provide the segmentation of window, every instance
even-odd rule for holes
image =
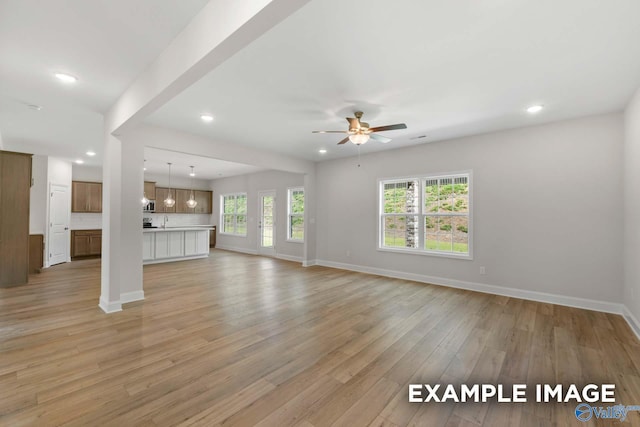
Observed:
[[[288,232],[287,239],[291,241],[302,242],[304,241],[304,188],[290,188],[288,191]]]
[[[246,193],[239,193],[237,194],[221,195],[221,233],[245,236],[247,235],[247,197]]]
[[[467,172],[445,175],[415,177],[380,181],[380,221],[379,248],[385,250],[394,250],[466,258],[471,258],[471,201],[470,196],[471,182],[471,174]]]

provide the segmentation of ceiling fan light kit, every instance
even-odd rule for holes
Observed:
[[[348,131],[314,131],[311,133],[344,133],[349,135],[339,142],[338,145],[341,145],[349,141],[358,146],[365,144],[370,139],[383,143],[387,143],[391,141],[391,139],[377,134],[374,132],[378,132],[401,129],[406,129],[407,127],[405,123],[375,127],[371,128],[368,123],[360,121],[364,113],[360,111],[357,111],[354,118],[346,118],[349,124],[349,127]]]

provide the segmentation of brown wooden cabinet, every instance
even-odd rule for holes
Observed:
[[[102,183],[96,182],[72,181],[72,212],[77,213],[98,213],[102,212]]]
[[[191,190],[187,189],[172,189],[171,191],[176,203],[173,208],[166,208],[163,203],[164,200],[167,196],[168,188],[160,187],[155,187],[155,195],[156,199],[155,213],[187,213],[210,214],[212,213],[212,191],[194,190],[194,198],[198,203],[196,208],[188,208],[186,204],[187,200],[189,200]]]
[[[194,209],[188,207],[186,203],[189,199],[190,195],[190,190],[182,189],[176,189],[175,191],[176,207],[176,213],[193,213]]]
[[[215,248],[216,244],[216,226],[212,226],[214,227],[210,230],[210,248]]]
[[[155,213],[176,213],[176,206],[169,208],[165,207],[163,202],[167,197],[169,189],[162,187],[156,187],[155,193],[156,195],[156,200]],[[175,201],[176,195],[175,189],[172,189],[171,192]]]
[[[29,235],[29,273],[40,273],[43,267],[44,257],[44,235],[41,234]]]
[[[208,191],[196,190],[194,192],[195,200],[197,201],[197,205],[194,210],[195,213],[200,214],[212,214],[212,192]]]
[[[147,199],[151,200],[155,200],[156,194],[156,183],[154,182],[144,181],[144,195],[146,195]]]
[[[28,283],[29,261],[29,217],[32,155],[30,154],[0,151],[0,287],[6,287],[24,284]]]
[[[71,233],[71,258],[88,257],[101,256],[102,238],[102,230],[73,230]]]

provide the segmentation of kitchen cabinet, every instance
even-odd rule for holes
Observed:
[[[98,213],[102,212],[102,183],[96,182],[74,181],[72,183],[72,212],[77,213]]]
[[[29,265],[29,217],[32,155],[30,154],[0,151],[0,287],[6,287],[24,284],[28,283]]]
[[[71,230],[71,258],[88,257],[101,256],[102,238],[102,230]]]
[[[156,194],[156,182],[144,181],[144,193],[149,200],[155,200]]]
[[[194,227],[183,227],[185,228],[163,229],[143,229],[143,263],[147,264],[178,261],[188,259],[205,258],[209,256],[209,244],[210,240],[209,229]]]
[[[216,226],[213,226],[211,230],[210,231],[210,237],[209,244],[210,248],[215,248],[216,244]]]
[[[44,235],[41,234],[29,235],[29,274],[40,273],[43,267],[44,257]]]
[[[197,201],[197,205],[194,210],[195,213],[200,214],[212,214],[212,192],[210,191],[195,190],[194,193],[195,200]]]
[[[180,189],[175,189],[176,195],[176,213],[193,213],[194,209],[188,207],[186,203],[189,199],[190,195],[190,190]]]
[[[155,213],[176,213],[176,206],[169,208],[165,207],[163,202],[167,197],[169,189],[162,187],[157,187],[156,185],[155,191],[156,199]],[[172,189],[171,192],[175,200],[176,194],[175,189]]]

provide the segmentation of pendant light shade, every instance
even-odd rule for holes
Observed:
[[[190,172],[191,180],[191,188],[189,200],[186,202],[187,206],[188,207],[193,209],[197,206],[197,202],[194,197],[193,186],[193,176],[195,176],[194,170],[194,166],[190,166],[191,168],[191,174]]]
[[[171,184],[171,167],[172,163],[167,163],[169,166],[169,185],[167,197],[165,198],[163,202],[165,207],[170,208],[174,206],[175,204],[175,200],[172,195]]]

